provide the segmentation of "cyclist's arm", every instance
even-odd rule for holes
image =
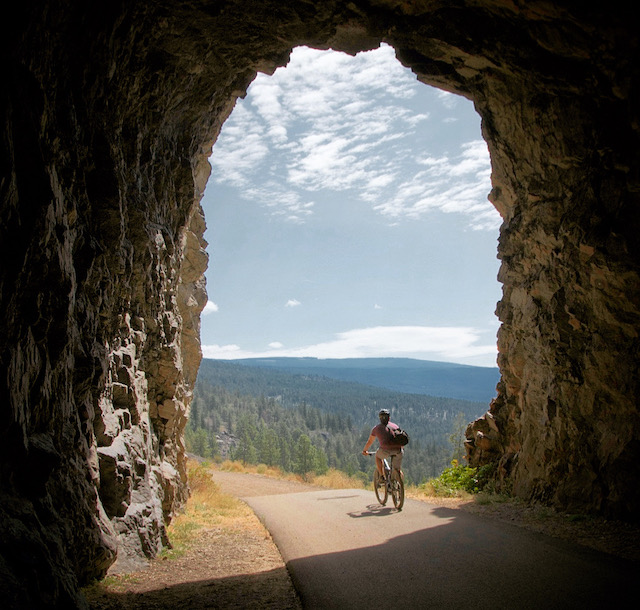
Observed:
[[[376,439],[377,438],[373,435],[370,435],[370,436],[365,445],[363,449],[362,453],[365,454]]]

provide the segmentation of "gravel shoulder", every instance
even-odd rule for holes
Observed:
[[[255,527],[244,532],[212,531],[203,532],[196,547],[178,559],[152,561],[146,570],[121,577],[117,583],[94,589],[85,593],[90,608],[104,610],[129,610],[138,609],[153,610],[186,608],[195,610],[217,608],[272,608],[298,610],[301,606],[281,557],[270,537],[257,522]]]
[[[460,503],[459,509],[521,527],[618,557],[640,563],[640,525],[608,520],[603,518],[576,514],[559,513],[548,507],[537,505],[530,506],[514,501],[484,505],[473,501]]]
[[[186,608],[190,610],[225,608],[237,608],[299,610],[301,605],[281,556],[269,533],[245,504],[242,516],[231,526],[209,528],[199,533],[196,544],[181,557],[169,560],[160,558],[151,561],[146,569],[107,579],[101,584],[85,589],[84,594],[91,610],[154,610]],[[268,478],[260,475],[229,473],[215,470],[212,477],[224,493],[237,497],[293,493],[298,493],[319,488],[305,483]]]

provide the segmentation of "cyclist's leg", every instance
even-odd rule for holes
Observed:
[[[404,480],[404,476],[403,472],[401,468],[403,456],[403,450],[400,450],[399,452],[393,455],[392,466],[393,469],[398,471],[402,480]]]
[[[383,458],[387,456],[381,454],[382,449],[378,449],[376,452],[375,457],[376,463],[376,467],[381,478],[384,478],[384,473]]]

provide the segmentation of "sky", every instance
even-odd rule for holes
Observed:
[[[208,302],[200,319],[203,357],[229,359],[276,356],[331,358],[374,357],[405,357],[482,366],[496,366],[496,304],[501,297],[496,254],[500,216],[487,198],[490,188],[490,157],[480,131],[480,119],[469,100],[423,84],[397,61],[392,48],[385,46],[354,56],[300,47],[293,50],[289,64],[271,76],[259,74],[226,121],[209,160],[213,169],[202,201],[206,219],[209,262],[207,277]]]

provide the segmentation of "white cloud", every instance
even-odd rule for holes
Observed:
[[[481,331],[470,327],[387,326],[370,327],[338,333],[332,340],[303,347],[283,349],[279,348],[275,351],[258,352],[243,350],[236,345],[224,346],[202,346],[204,357],[218,359],[237,359],[253,357],[268,357],[273,356],[331,358],[404,357],[441,361],[466,362],[495,367],[497,352],[495,341],[490,344],[480,344]]]
[[[264,138],[264,129],[259,123],[255,122],[252,114],[239,103],[232,114],[233,119],[225,123],[224,137],[219,138],[209,159],[212,167],[212,179],[219,183],[226,183],[241,188],[245,186],[249,180],[252,172],[259,167],[269,152],[268,145]]]
[[[232,359],[246,357],[248,356],[241,355],[244,353],[238,345],[234,344],[225,345],[221,346],[216,344],[211,345],[202,345],[202,353],[204,358],[223,359]]]
[[[293,191],[286,189],[276,181],[270,180],[258,186],[245,189],[244,194],[247,197],[258,203],[267,209],[272,210],[271,214],[289,222],[299,224],[304,223],[307,218],[313,214],[313,206],[315,205],[313,201],[304,201],[299,194]]]
[[[284,346],[282,343],[278,342],[272,342],[268,344],[268,347],[272,349],[280,349],[284,347]]]
[[[438,157],[426,156],[417,161],[424,168],[407,181],[398,186],[392,197],[374,207],[381,213],[393,219],[404,217],[409,218],[417,218],[431,211],[438,210],[445,213],[456,213],[465,214],[471,217],[470,224],[472,228],[482,230],[494,230],[499,227],[501,220],[497,211],[488,200],[490,169],[490,160],[487,145],[482,139],[461,144],[459,155],[452,159],[448,156]]]
[[[296,299],[290,299],[286,302],[285,307],[290,308],[292,308],[297,307],[301,305],[301,302]]]
[[[444,90],[438,90],[438,97],[442,103],[446,108],[451,109],[455,107],[459,98],[456,95]]]
[[[459,162],[450,168],[449,173],[453,177],[457,177],[467,175],[483,179],[488,179],[490,174],[490,157],[487,145],[483,140],[477,140],[461,144],[462,151]]]
[[[433,112],[415,109],[409,103],[425,87],[397,61],[392,47],[383,45],[378,49],[351,57],[345,54],[302,47],[294,49],[288,67],[277,69],[271,77],[260,73],[250,87],[246,100],[240,100],[224,127],[211,159],[214,181],[240,188],[239,196],[263,206],[267,213],[284,221],[301,224],[312,220],[314,203],[308,193],[324,190],[337,192],[353,190],[360,199],[395,224],[403,219],[414,219],[437,212],[465,214],[472,229],[493,229],[500,225],[500,217],[488,200],[490,165],[486,144],[481,140],[464,143],[454,156],[428,152],[434,143],[428,127],[434,119]],[[460,102],[461,97],[438,90],[433,98],[434,110],[451,109]],[[422,134],[418,143],[414,140],[416,132]]]
[[[219,311],[219,308],[217,304],[209,300],[205,306],[203,310],[201,315],[205,315],[205,316]]]

